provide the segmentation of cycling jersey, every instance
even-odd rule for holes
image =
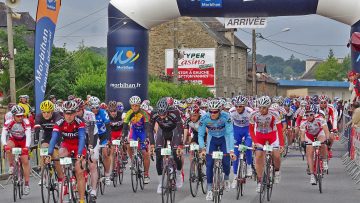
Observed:
[[[322,127],[327,125],[326,121],[322,118],[321,117],[317,117],[312,121],[308,121],[307,119],[302,121],[300,126],[300,130],[305,133],[305,140],[308,142],[312,142],[316,139],[314,138],[320,136],[325,136],[325,134]]]
[[[28,103],[23,103],[19,102],[18,105],[24,108],[25,111],[24,116],[27,117],[30,115],[30,111],[31,107]]]
[[[242,113],[238,113],[235,107],[234,107],[229,110],[230,114],[230,116],[234,124],[234,126],[240,127],[244,127],[249,126],[249,120],[250,116],[253,111],[251,108],[247,107],[245,107],[244,111]]]
[[[156,144],[157,148],[161,148],[165,146],[166,142],[164,141],[169,140],[170,140],[173,148],[176,148],[183,145],[182,140],[182,123],[180,115],[180,112],[177,110],[172,110],[168,111],[165,118],[161,118],[157,112],[155,111],[152,116],[151,119],[151,124],[153,128],[157,122],[158,126],[158,127],[156,135]],[[151,137],[153,136],[153,132],[150,136]]]
[[[24,118],[21,122],[16,122],[14,119],[6,121],[3,127],[1,137],[1,141],[2,145],[6,145],[7,141],[6,140],[7,135],[9,134],[9,140],[13,141],[15,145],[15,147],[20,147],[22,148],[29,147],[31,143],[31,128],[30,123],[28,119]]]
[[[86,140],[87,145],[91,145],[95,148],[98,144],[98,130],[96,122],[96,117],[94,113],[90,111],[84,109],[83,111],[83,115],[81,119],[85,122],[86,130],[87,137]]]
[[[271,145],[275,146],[279,144],[281,145],[279,146],[284,146],[284,141],[281,122],[280,123],[279,115],[277,112],[269,110],[267,114],[263,115],[258,111],[253,112],[253,113],[250,117],[250,134],[252,138],[253,141],[258,144],[263,145],[268,141]]]
[[[57,112],[53,112],[51,118],[47,120],[42,116],[42,113],[37,114],[35,118],[35,127],[34,125],[35,131],[35,139],[38,140],[39,138],[40,131],[42,128],[43,132],[42,143],[49,143],[51,138],[52,130],[53,132],[53,127],[57,121],[61,119],[61,115]]]
[[[4,123],[9,120],[12,120],[13,119],[13,115],[10,111],[6,113],[4,117]]]
[[[337,130],[337,125],[338,117],[337,112],[333,106],[331,105],[327,105],[327,107],[323,109],[320,109],[324,111],[325,115],[325,121],[328,122],[329,131],[330,130]]]
[[[150,133],[146,133],[149,127],[148,128],[149,122],[149,117],[148,113],[141,109],[137,112],[135,113],[131,108],[125,115],[124,119],[123,130],[123,134],[125,137],[128,136],[129,128],[129,124],[131,128],[130,131],[129,139],[132,140],[136,140],[140,139],[141,150],[146,150],[146,146],[145,142]],[[153,139],[153,135],[149,137],[151,138],[152,137]],[[153,134],[152,131],[151,134]]]
[[[211,117],[210,113],[208,113],[201,117],[199,127],[199,139],[199,144],[200,148],[204,148],[205,146],[204,140],[206,129],[207,128],[208,129],[207,142],[207,153],[210,153],[213,147],[210,144],[213,137],[218,138],[225,137],[226,144],[223,153],[228,153],[233,150],[234,143],[233,134],[233,127],[231,119],[228,113],[220,112],[220,115],[218,119],[214,120],[211,119]]]
[[[184,128],[185,129],[191,130],[192,136],[193,134],[191,141],[192,144],[194,142],[198,144],[198,130],[200,122],[200,117],[199,120],[195,122],[191,121],[191,119],[189,118],[185,121]]]
[[[109,116],[106,111],[107,110],[101,109],[99,109],[98,113],[95,115],[96,119],[97,129],[98,127],[98,133],[99,137],[100,137],[105,134],[108,133],[106,128],[106,124],[110,123]]]
[[[66,122],[63,118],[56,122],[53,128],[53,131],[49,146],[49,155],[52,155],[56,143],[60,136],[63,140],[61,143],[61,148],[66,148],[69,152],[74,151],[76,157],[79,154],[84,154],[86,153],[85,146],[85,141],[86,135],[85,124],[80,118],[76,117],[74,121],[70,123]]]
[[[123,125],[122,112],[118,111],[116,116],[114,117],[113,117],[110,115],[109,114],[110,120],[111,136],[111,140],[120,139],[121,137]]]

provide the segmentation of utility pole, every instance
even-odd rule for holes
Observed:
[[[252,31],[252,94],[253,96],[257,95],[257,91],[256,72],[256,32],[254,28]]]
[[[173,32],[174,32],[173,38],[174,48],[174,54],[173,59],[174,57],[173,65],[174,63],[173,72],[173,81],[175,84],[179,84],[178,75],[178,65],[179,55],[178,46],[177,37],[178,23],[178,19],[175,19],[174,22]]]
[[[9,67],[10,85],[10,102],[12,103],[16,103],[16,92],[15,73],[14,53],[13,38],[13,34],[12,15],[11,7],[7,6],[7,25],[8,45],[8,49],[9,55],[8,59],[9,63]]]

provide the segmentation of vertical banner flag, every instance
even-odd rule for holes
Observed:
[[[43,101],[46,89],[47,84],[47,80],[49,69],[50,64],[51,52],[54,36],[57,21],[59,12],[61,5],[61,0],[38,0],[38,4],[36,20],[35,45],[35,51],[34,55],[35,59],[34,73],[35,91],[35,103],[36,113],[40,113],[40,103]]]

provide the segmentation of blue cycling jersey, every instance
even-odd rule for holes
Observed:
[[[108,113],[103,109],[99,109],[99,111],[96,115],[96,122],[98,130],[98,135],[100,136],[106,133],[106,124],[110,123],[110,121]]]
[[[226,145],[226,149],[227,153],[228,153],[234,149],[234,148],[233,125],[229,114],[224,112],[220,112],[220,115],[218,119],[214,120],[211,119],[210,113],[206,113],[205,115],[201,116],[200,121],[198,133],[198,139],[200,148],[204,148],[205,145],[204,140],[206,129],[207,128],[208,129],[207,140],[207,153],[209,150],[211,139],[213,137],[218,138],[225,137]]]

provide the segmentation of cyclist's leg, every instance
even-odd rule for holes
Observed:
[[[257,141],[256,145],[261,148],[256,149],[255,154],[255,167],[258,178],[258,182],[261,182],[262,174],[263,176],[264,165],[264,161],[265,153],[262,149],[262,147],[265,145],[266,141],[267,140],[262,138],[263,134],[260,134],[260,133],[256,135],[256,141]]]
[[[99,174],[98,173],[97,166],[97,162],[99,157],[100,151],[100,144],[99,139],[94,139],[94,140],[96,143],[96,144],[92,146],[94,146],[93,153],[91,156],[91,162],[90,160],[88,161],[90,173],[91,175],[91,186],[92,190],[91,191],[91,195],[92,195],[96,196],[97,192],[97,183]],[[97,136],[95,137],[97,138]]]
[[[272,154],[274,163],[275,171],[280,171],[281,163],[281,154],[279,148],[278,147],[280,147],[279,140],[279,136],[277,132],[273,132],[275,133],[271,133],[271,135],[269,135],[269,142],[272,147],[276,148],[277,146],[278,149],[274,149],[273,153]]]
[[[208,137],[207,146],[206,163],[206,168],[207,186],[207,191],[211,191],[212,187],[213,179],[213,168],[214,162],[212,158],[212,152],[216,150],[216,144],[214,140],[216,138],[212,137]]]
[[[242,140],[241,129],[241,128],[234,125],[233,128],[235,145],[240,145]],[[239,153],[238,147],[234,147],[234,153],[237,157],[237,158],[234,162],[233,160],[233,172],[235,176],[235,178],[236,178],[238,167],[239,161],[239,157],[238,159],[240,153],[240,151]]]
[[[140,141],[140,145],[143,157],[144,167],[144,175],[145,177],[149,177],[150,158],[148,151],[148,149],[146,145],[146,135],[145,131],[142,131],[139,135]]]
[[[102,149],[102,154],[104,167],[105,173],[105,177],[110,177],[110,173],[111,163],[110,154],[109,156],[110,149],[108,147],[107,142],[108,144],[108,139],[101,139],[101,136],[99,136],[100,141],[100,145],[103,146]],[[104,134],[103,136],[105,136]]]
[[[80,161],[76,161],[75,166],[75,174],[77,181],[78,190],[80,202],[82,201],[80,200],[84,200],[85,194],[85,185],[84,170],[81,169],[80,164],[85,165],[85,161],[83,159],[80,163]],[[84,147],[82,154],[85,156],[86,154],[86,150]],[[77,157],[77,149],[75,151],[75,157]],[[77,146],[75,147],[77,148]]]
[[[310,174],[314,174],[314,150],[313,146],[309,145],[306,146],[306,151],[307,163],[309,167]],[[314,136],[307,134],[305,134],[305,141],[309,144],[311,144],[314,140]]]
[[[249,133],[249,128],[247,127],[245,128],[244,128],[245,144],[248,147],[252,147],[252,139]],[[247,165],[252,165],[253,163],[252,150],[246,150],[246,159]]]
[[[62,141],[61,146],[59,150],[59,157],[65,157],[69,156],[70,147],[64,142],[63,143]],[[58,175],[58,180],[60,183],[63,179],[64,177],[64,173],[63,175],[61,167],[59,169],[60,169],[58,172],[57,170]],[[58,169],[58,168],[55,169],[59,170]]]
[[[28,151],[22,153],[20,158],[21,160],[23,171],[24,178],[25,182],[25,186],[29,186],[30,173],[30,169],[29,156],[28,157],[29,153]],[[22,148],[22,149],[26,147],[25,139],[24,141],[20,141],[16,143],[15,142],[15,147],[17,147]]]
[[[128,136],[128,140],[131,141],[136,141],[137,139],[137,135],[133,129],[132,128],[131,126],[129,132]],[[132,159],[133,153],[132,154],[132,149],[128,143],[127,145],[127,149],[130,159]]]
[[[55,161],[54,163],[56,172],[57,172],[57,176],[62,178],[63,176],[63,172],[61,168],[60,162],[59,161]],[[58,159],[59,157],[59,148],[57,147],[55,147],[54,152],[52,156],[53,159]]]
[[[219,139],[218,145],[220,146],[220,150],[222,151],[225,156],[223,156],[222,164],[223,166],[223,171],[225,175],[224,176],[224,180],[227,181],[229,180],[230,168],[230,158],[227,147],[227,142],[225,138],[226,137],[223,137]],[[232,145],[231,147],[233,147]]]
[[[320,149],[321,151],[321,158],[322,158],[326,161],[327,161],[326,158],[327,158],[328,150],[328,146],[326,145],[321,145]],[[326,137],[324,131],[323,131],[318,135],[317,140],[321,142],[322,142],[326,141]]]
[[[14,159],[12,153],[11,149],[12,151],[12,147],[13,149],[15,146],[15,144],[13,140],[11,140],[11,138],[7,141],[6,146],[7,146],[6,153],[7,159],[10,167],[13,167],[14,165]]]

